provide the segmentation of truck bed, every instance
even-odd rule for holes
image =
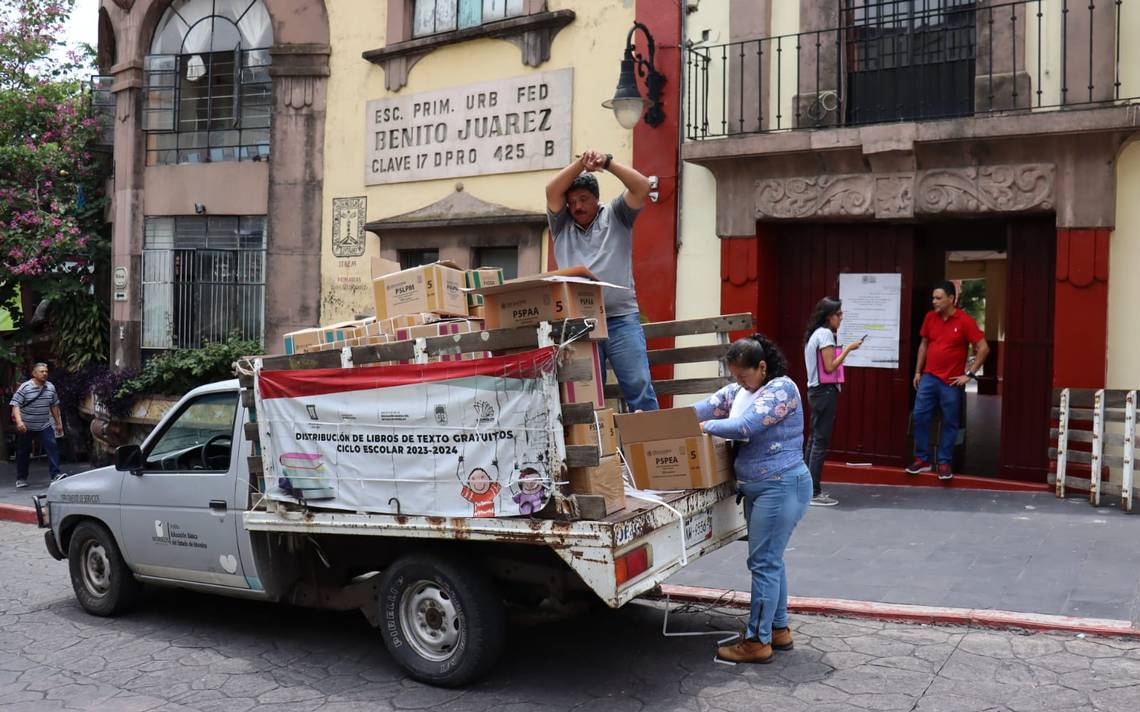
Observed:
[[[664,494],[663,504],[628,498],[631,505],[600,520],[560,521],[518,517],[486,518],[357,513],[285,506],[276,502],[243,513],[244,528],[260,532],[354,535],[445,540],[504,542],[551,547],[610,607],[618,607],[658,585],[684,565],[739,538],[744,530],[743,518],[734,500],[734,483],[724,483],[713,488]],[[615,588],[613,561],[627,551],[648,543],[652,549],[653,561],[647,572]],[[706,536],[697,541],[688,541],[683,522],[707,512],[711,526]]]

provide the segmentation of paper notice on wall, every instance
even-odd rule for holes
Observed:
[[[270,500],[303,501],[312,506],[342,510],[454,517],[529,515],[543,508],[553,492],[554,478],[565,456],[552,348],[503,357],[422,365],[293,371],[263,371],[258,374],[258,422],[262,437],[265,491]]]
[[[844,317],[838,333],[839,345],[848,344],[867,336],[861,348],[850,353],[845,360],[845,367],[863,367],[896,369],[899,365],[900,321],[902,289],[901,273],[842,273],[840,277],[839,296],[843,304]]]

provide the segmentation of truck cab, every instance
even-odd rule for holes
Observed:
[[[111,567],[127,568],[135,580],[255,597],[262,593],[247,533],[241,528],[241,516],[249,502],[249,482],[245,462],[249,445],[240,437],[247,414],[240,404],[238,381],[232,380],[202,386],[187,394],[140,446],[128,445],[118,451],[116,465],[79,473],[53,483],[46,497],[51,510],[38,501],[38,509],[46,515],[50,511],[49,552],[71,561],[72,579],[87,594],[80,599],[102,611],[115,612],[125,604],[122,587],[111,586]]]

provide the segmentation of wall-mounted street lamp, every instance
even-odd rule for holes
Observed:
[[[657,71],[654,65],[655,51],[655,42],[647,27],[642,23],[635,21],[628,34],[624,57],[621,63],[618,84],[613,98],[602,102],[603,108],[612,109],[619,124],[625,129],[634,129],[644,110],[644,118],[647,125],[655,127],[663,123],[665,117],[660,98],[667,77]],[[636,29],[640,29],[645,36],[648,49],[648,59],[634,51],[633,37]],[[648,99],[641,97],[634,71],[645,79]]]

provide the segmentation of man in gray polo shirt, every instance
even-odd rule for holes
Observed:
[[[54,385],[47,381],[48,367],[43,363],[38,363],[33,366],[31,379],[20,386],[13,395],[10,404],[12,408],[12,418],[18,432],[16,461],[17,469],[16,488],[27,487],[30,452],[33,438],[38,438],[48,457],[50,474],[53,480],[60,475],[60,468],[56,437],[63,435],[59,398]]]
[[[658,410],[658,403],[652,384],[646,352],[646,341],[640,321],[632,271],[633,225],[650,191],[649,179],[633,168],[613,161],[612,156],[587,149],[580,157],[557,174],[546,186],[548,217],[558,265],[563,268],[584,265],[601,280],[628,288],[605,290],[608,337],[600,346],[604,365],[607,359],[614,371],[626,402],[632,410]],[[600,192],[597,179],[590,173],[606,169],[621,181],[627,190],[604,206],[599,203]]]

